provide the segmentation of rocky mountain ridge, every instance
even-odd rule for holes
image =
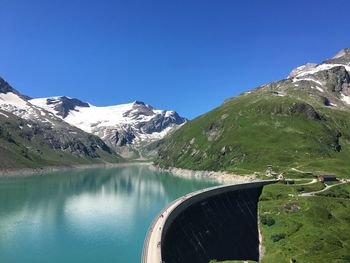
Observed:
[[[34,99],[27,96],[23,95],[0,77],[0,109],[34,124],[28,124],[39,128],[47,143],[54,149],[59,149],[82,155],[87,155],[92,158],[99,157],[95,152],[97,148],[102,149],[110,154],[116,152],[127,158],[139,158],[149,154],[154,155],[156,152],[153,148],[150,150],[143,148],[156,141],[161,139],[186,122],[185,118],[181,117],[174,111],[158,110],[149,105],[139,101],[126,104],[103,107],[98,107],[75,98],[71,98],[66,96],[60,96]]]
[[[78,162],[86,163],[93,162],[118,161],[122,159],[115,154],[113,150],[108,146],[98,137],[87,133],[63,121],[46,110],[29,103],[30,98],[23,95],[11,86],[4,80],[0,78],[0,109],[2,133],[6,142],[12,142],[5,147],[5,143],[0,145],[2,154],[13,154],[17,158],[21,158],[15,149],[27,152],[27,156],[35,156],[28,158],[33,160],[33,163],[27,162],[31,165],[35,166],[37,161],[37,165],[47,163],[56,164],[56,161],[63,164]],[[61,154],[66,159],[46,160],[49,155],[56,156]],[[48,155],[44,156],[44,148],[48,151]],[[73,161],[67,159],[75,159]]]
[[[180,116],[174,111],[158,110],[143,102],[137,101],[132,103],[103,107],[99,107],[76,99],[63,96],[54,97],[31,99],[31,103],[50,112],[55,116],[89,133],[91,133],[99,137],[113,149],[125,157],[130,157],[135,156],[135,152],[137,153],[139,148],[154,141],[161,139],[168,134],[184,123],[186,119]]]

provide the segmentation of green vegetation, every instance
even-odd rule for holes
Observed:
[[[101,149],[96,149],[96,158],[86,155],[73,154],[67,151],[55,149],[49,146],[44,136],[49,136],[46,134],[35,133],[35,129],[29,128],[28,122],[11,114],[6,112],[7,119],[4,115],[0,115],[0,160],[0,169],[19,168],[36,168],[48,166],[67,166],[81,164],[87,164],[107,162],[117,162],[121,161],[121,158],[115,154]]]
[[[293,182],[295,182],[295,184],[300,185],[310,183],[313,181],[309,179],[301,179]]]
[[[316,194],[319,196],[331,197],[336,198],[340,198],[349,199],[350,201],[350,184],[348,183],[346,184],[342,184],[331,188],[323,192]]]
[[[275,224],[275,220],[271,217],[266,215],[263,215],[261,218],[261,224],[269,226],[271,226]]]
[[[253,261],[249,260],[250,261],[242,260],[229,260],[225,261],[227,260],[223,261],[212,260],[208,263],[243,263],[247,262],[250,263],[254,263],[257,261]]]
[[[330,189],[312,197],[302,197],[298,195],[301,192],[313,192],[321,189],[324,187],[322,183],[318,182],[313,184],[303,186],[303,190],[301,191],[298,185],[277,184],[265,186],[261,195],[259,205],[259,213],[260,227],[263,238],[264,253],[263,262],[350,262],[350,229],[350,184],[344,184],[330,188]]]
[[[159,156],[155,162],[161,166],[172,166],[195,170],[211,170],[218,171],[223,170],[235,173],[248,174],[258,172],[263,175],[268,165],[272,165],[275,172],[286,173],[288,177],[295,178],[294,174],[298,174],[299,178],[311,176],[307,173],[292,171],[293,167],[303,171],[310,171],[315,174],[320,173],[331,173],[340,176],[347,176],[350,168],[350,115],[348,110],[326,107],[303,90],[288,89],[288,81],[282,81],[280,85],[284,85],[288,96],[277,96],[270,91],[276,83],[255,90],[248,94],[227,100],[223,105],[185,124],[172,135],[164,140],[164,144],[160,146]]]

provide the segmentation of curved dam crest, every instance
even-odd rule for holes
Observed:
[[[250,183],[227,185],[206,189],[191,193],[176,200],[166,207],[157,217],[152,224],[147,235],[144,246],[142,261],[144,263],[164,262],[169,263],[191,262],[200,263],[204,262],[208,263],[211,260],[259,260],[259,238],[257,205],[263,186],[268,184],[275,183],[275,180],[270,180]]]

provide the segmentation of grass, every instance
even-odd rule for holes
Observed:
[[[299,179],[301,180],[296,180],[295,183],[296,185],[300,185],[310,183],[312,182],[312,179]]]
[[[318,196],[329,197],[338,198],[349,199],[350,201],[350,183],[345,183],[347,184],[341,184],[337,186],[335,186],[323,192],[317,194]]]
[[[289,262],[294,259],[297,262],[350,262],[350,227],[350,198],[340,200],[329,196],[326,194],[339,192],[339,189],[344,189],[344,193],[350,194],[350,189],[349,185],[343,185],[334,187],[315,197],[302,197],[298,196],[299,190],[297,185],[284,185],[278,184],[265,186],[261,195],[259,205],[259,214],[265,254],[261,262]],[[305,186],[302,192],[307,192],[316,191],[324,187],[320,182]],[[266,224],[266,218],[273,220],[274,224]],[[343,197],[348,195],[339,195]]]
[[[296,168],[314,173],[330,173],[345,177],[348,176],[350,152],[350,116],[348,111],[332,109],[315,104],[309,104],[302,99],[290,96],[277,97],[268,92],[256,91],[251,94],[237,97],[229,100],[219,107],[185,124],[171,136],[165,139],[163,145],[160,146],[159,157],[155,162],[161,166],[172,166],[195,170],[212,170],[217,171],[224,170],[230,172],[244,174],[251,174],[255,172],[263,173],[268,165],[272,165],[275,172],[293,173],[292,168]],[[312,109],[320,115],[320,119],[312,119],[308,114]],[[305,105],[299,107],[297,111],[290,111],[296,105]],[[300,177],[309,175],[300,173]]]
[[[250,261],[252,260],[247,261],[243,260],[230,260],[220,261],[212,260],[208,263],[246,263],[244,262],[253,263],[257,261]]]

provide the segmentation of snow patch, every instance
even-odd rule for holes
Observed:
[[[323,93],[324,91],[322,88],[318,87],[316,87],[317,90]]]
[[[350,96],[349,96],[342,94],[341,95],[341,100],[347,104],[350,105]]]
[[[8,118],[10,117],[5,114],[1,112],[0,111],[0,115],[4,116],[4,117]]]
[[[318,84],[318,85],[322,86],[323,85],[320,81],[310,78],[303,78],[299,80],[311,81]]]
[[[297,74],[293,75],[293,74],[289,76],[289,78],[293,78],[301,79],[299,78],[307,75],[311,75],[324,70],[328,70],[332,68],[342,66],[350,73],[350,67],[349,65],[339,64],[321,64],[317,66],[309,68],[301,68]]]
[[[57,117],[57,114],[55,110],[54,109],[55,105],[53,104],[49,104],[48,106],[47,101],[49,99],[55,100],[59,100],[59,99],[58,95],[57,97],[55,96],[56,97],[44,98],[31,99],[30,102],[31,103],[52,113]]]
[[[0,93],[0,104],[8,104],[16,106],[20,106],[22,107],[27,105],[27,102],[17,95],[11,92],[7,92],[9,93]]]

